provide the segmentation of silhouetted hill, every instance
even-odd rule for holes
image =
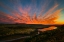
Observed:
[[[14,23],[17,24],[27,24],[25,23]]]

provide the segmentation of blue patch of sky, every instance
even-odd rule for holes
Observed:
[[[14,9],[19,12],[17,8],[20,7],[18,6],[20,3],[20,6],[22,6],[23,9],[29,6],[31,6],[32,9],[30,10],[31,12],[29,13],[33,14],[35,11],[38,15],[39,13],[42,8],[42,7],[46,0],[35,0],[34,4],[32,1],[33,0],[19,0],[20,2],[21,3],[18,2],[17,6],[15,6],[15,4],[10,2],[9,0],[0,0],[0,2],[3,2],[6,6],[7,4],[10,8]],[[51,8],[54,6],[55,2],[55,1],[59,4],[58,9],[61,8],[63,8],[64,6],[63,2],[64,4],[64,0],[48,0],[51,1],[48,6],[48,8],[47,6],[44,12],[45,13]],[[0,11],[1,10],[7,12],[7,10],[5,11],[5,9],[0,7]],[[17,0],[11,0],[15,2]],[[36,4],[36,8],[34,7]],[[42,2],[42,3],[41,4],[41,2]],[[9,13],[9,12],[8,11],[8,13]]]

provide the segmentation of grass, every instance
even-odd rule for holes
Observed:
[[[31,34],[31,37],[30,38],[23,39],[24,40],[20,39],[20,40],[17,40],[13,42],[64,42],[64,26],[58,26],[58,28],[56,30],[46,31],[45,32],[40,32],[40,34],[39,35],[33,35],[33,34],[36,34],[36,32],[34,32],[39,25],[38,26],[33,26],[30,28],[30,26],[27,26],[27,25],[0,25],[0,37],[2,37],[2,36],[6,36],[6,38],[3,38],[3,39],[6,39],[7,38],[7,39],[10,38],[11,39],[12,35],[21,34],[22,35],[22,34]],[[19,35],[17,36],[16,37],[18,37]],[[8,38],[7,37],[8,36]],[[41,27],[41,26],[40,26]],[[34,29],[35,28],[35,29]],[[32,32],[33,32],[33,33]],[[11,35],[11,36],[10,35]],[[10,37],[9,37],[10,36]],[[15,37],[14,38],[15,38]]]
[[[27,40],[24,42],[64,42],[64,26],[60,26],[62,27],[58,27],[58,29],[49,31],[44,32],[40,32],[42,33],[29,39],[25,39]]]

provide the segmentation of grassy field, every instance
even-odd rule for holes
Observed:
[[[27,24],[29,25],[25,24],[0,24],[0,36],[4,36],[16,34],[29,34],[39,28],[40,28],[49,27],[44,25],[38,24]]]
[[[59,27],[55,30],[48,31],[42,32],[38,35],[28,39],[27,38],[25,42],[64,42],[64,26],[60,26],[62,27]]]
[[[16,34],[29,34],[34,31],[36,30],[34,29],[33,29],[27,26],[21,25],[0,25],[0,36],[4,36]]]
[[[20,37],[24,35],[24,36],[28,35],[32,35],[31,36],[30,38],[21,39],[13,41],[11,42],[64,42],[64,25],[60,26],[58,26],[56,30],[53,30],[42,32],[41,31],[39,35],[35,35],[36,33],[36,31],[34,31],[38,28],[44,27],[41,25],[9,25],[11,24],[7,25],[2,25],[4,24],[0,25],[0,40],[4,40],[16,38]]]

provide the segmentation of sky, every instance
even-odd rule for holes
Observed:
[[[20,23],[33,24],[55,24],[53,23],[58,24],[64,24],[64,0],[0,0],[0,23]]]

